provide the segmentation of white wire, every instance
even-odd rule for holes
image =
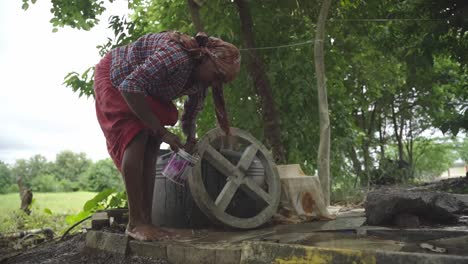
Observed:
[[[263,50],[270,49],[283,48],[302,45],[308,44],[313,42],[315,40],[309,40],[307,41],[296,43],[284,45],[274,46],[263,47],[253,48],[245,48],[239,49],[240,51],[255,50]]]
[[[337,21],[350,21],[354,22],[358,21],[377,22],[398,21],[447,21],[447,19],[329,19],[330,22]],[[264,50],[281,48],[285,48],[295,46],[305,45],[314,42],[313,38],[312,40],[290,44],[276,46],[272,46],[253,48],[245,48],[239,49],[240,51],[257,50]]]
[[[332,18],[327,21],[333,22],[334,21],[364,21],[377,22],[396,21],[446,21],[449,19],[423,19],[413,18],[415,19],[410,18],[404,19],[378,19],[380,18],[372,19],[334,19]]]

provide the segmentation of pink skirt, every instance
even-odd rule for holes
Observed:
[[[110,69],[112,58],[110,52],[97,64],[95,68],[94,87],[96,112],[98,121],[106,139],[108,152],[118,169],[121,170],[123,156],[127,146],[140,131],[144,129],[149,129],[132,111],[121,94],[112,84],[110,78]],[[177,109],[173,103],[161,101],[150,97],[146,97],[152,111],[163,125],[175,125],[178,119],[178,113]]]

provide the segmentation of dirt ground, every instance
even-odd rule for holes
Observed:
[[[130,256],[124,256],[97,251],[90,250],[85,248],[85,234],[79,234],[65,241],[58,241],[45,243],[29,250],[23,252],[19,255],[8,258],[0,262],[2,264],[24,263],[25,264],[40,264],[44,263],[51,264],[76,264],[80,263],[99,264],[109,263],[116,264],[145,264],[149,263],[164,264],[168,264],[167,260]]]

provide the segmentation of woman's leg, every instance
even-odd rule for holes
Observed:
[[[148,132],[143,130],[132,140],[125,150],[121,169],[125,184],[127,193],[129,210],[129,221],[126,232],[130,236],[138,240],[155,240],[168,237],[169,233],[162,229],[157,228],[151,224],[151,201],[148,201],[150,195],[152,200],[152,188],[150,193],[149,192],[150,187],[144,172],[147,148],[148,138]]]
[[[152,208],[153,198],[153,193],[155,181],[156,164],[158,152],[161,142],[161,141],[153,136],[149,136],[146,146],[145,153],[143,173],[143,177],[144,177],[142,189],[143,190],[144,200],[145,218],[147,218],[149,223],[151,223]]]
[[[129,227],[132,227],[140,225],[147,224],[147,219],[144,219],[143,211],[144,199],[143,192],[140,190],[144,183],[143,178],[143,165],[146,144],[148,137],[147,132],[141,131],[128,145],[124,153],[122,163],[122,167],[121,169],[124,180],[127,193],[129,209]]]

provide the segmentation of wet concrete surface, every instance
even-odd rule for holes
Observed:
[[[262,228],[247,231],[219,229],[203,229],[199,230],[187,229],[173,229],[172,231],[178,234],[177,239],[155,242],[146,242],[128,241],[121,232],[99,232],[103,235],[108,233],[110,239],[116,243],[121,243],[126,252],[133,256],[156,257],[160,263],[164,263],[164,259],[179,259],[172,253],[181,251],[185,252],[181,263],[187,263],[188,256],[193,259],[192,255],[200,253],[200,258],[205,258],[204,254],[213,258],[212,263],[220,263],[217,258],[225,258],[223,256],[234,255],[237,260],[245,251],[245,243],[250,243],[262,245],[274,244],[280,246],[303,247],[310,247],[319,249],[328,249],[339,254],[345,254],[339,250],[353,250],[357,252],[386,252],[390,254],[425,253],[429,256],[468,256],[468,226],[440,226],[436,228],[398,229],[375,226],[364,226],[365,219],[359,211],[349,211],[344,216],[339,214],[336,220],[328,221],[319,221],[297,224],[266,226]],[[63,260],[68,263],[107,263],[108,259],[116,263],[128,263],[128,257],[119,257],[115,253],[101,254],[85,254],[75,246],[84,242],[81,237],[76,242],[60,243],[54,246],[64,250],[54,250],[53,259],[58,260],[49,263],[64,263]],[[6,263],[34,263],[32,256],[38,254],[37,249],[29,253],[9,259]],[[102,247],[104,239],[97,239],[94,245],[87,245],[87,247],[111,252],[119,248],[112,244],[109,249]],[[44,249],[39,256],[43,253],[44,259],[51,258],[52,251]],[[134,263],[145,263],[146,259],[142,258]],[[69,246],[75,244],[72,251]],[[154,254],[159,250],[161,254]]]
[[[232,245],[247,241],[259,241],[329,248],[353,249],[362,250],[378,250],[402,252],[411,252],[441,254],[451,254],[468,256],[468,226],[442,226],[435,228],[397,229],[375,226],[364,226],[365,219],[360,212],[349,212],[344,216],[339,216],[336,220],[328,221],[315,221],[306,223],[270,226],[250,231],[228,230],[200,230],[196,232],[188,230],[175,230],[181,236],[175,241],[185,243]],[[440,248],[444,249],[440,253]]]

